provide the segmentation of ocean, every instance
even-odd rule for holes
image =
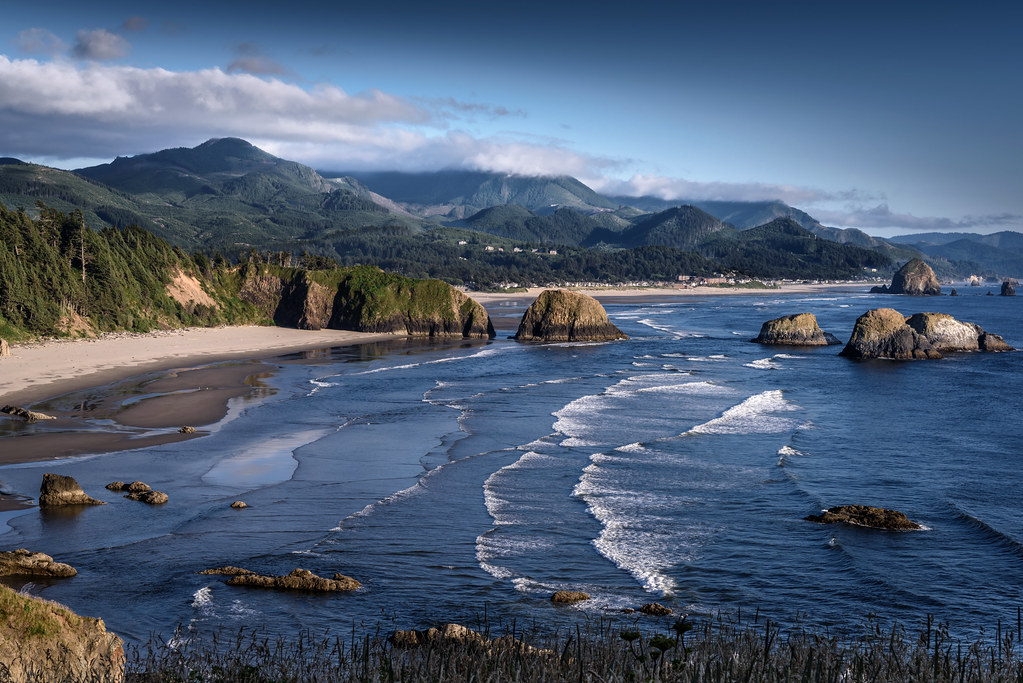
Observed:
[[[525,304],[501,305],[499,335],[493,341],[379,344],[282,356],[263,390],[233,402],[229,414],[202,438],[139,450],[0,468],[0,490],[35,497],[44,471],[70,475],[108,505],[60,514],[31,510],[1,517],[0,547],[43,551],[80,570],[74,579],[34,582],[23,589],[103,620],[130,643],[242,627],[277,634],[349,635],[421,627],[447,621],[560,628],[599,618],[660,622],[621,611],[655,601],[696,619],[755,610],[779,623],[848,629],[868,619],[917,626],[932,614],[963,638],[974,638],[1016,620],[1023,580],[1023,424],[1016,411],[1023,389],[1023,354],[950,354],[941,361],[852,361],[837,355],[840,348],[772,348],[750,343],[766,320],[796,312],[814,312],[822,328],[846,341],[858,316],[874,307],[951,313],[1023,347],[1023,299],[986,296],[987,288],[962,288],[962,297],[911,298],[844,290],[811,293],[609,300],[604,308],[630,339],[620,342],[536,345],[508,340]],[[342,594],[285,593],[225,586],[224,578],[195,573],[225,564],[276,575],[300,567],[330,578],[337,571],[363,582],[360,591]],[[803,521],[826,507],[855,503],[899,509],[925,527],[918,532],[889,532]],[[137,479],[169,494],[169,504],[152,508],[103,489],[108,481]],[[550,594],[560,589],[585,590],[593,599],[568,607],[551,605]],[[93,401],[100,389],[56,400]],[[228,505],[239,498],[251,507],[234,511]]]

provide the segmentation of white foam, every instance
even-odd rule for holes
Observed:
[[[650,393],[676,394],[697,395],[721,395],[734,394],[736,390],[708,381],[699,381],[676,384],[671,384],[659,386],[640,388],[637,392]]]
[[[402,370],[416,368],[421,366],[455,362],[491,356],[504,351],[520,350],[518,346],[495,345],[489,346],[477,352],[463,356],[450,356],[423,362],[402,364],[401,365],[381,367],[354,373],[352,375],[365,375],[374,374],[396,370]]]
[[[764,358],[744,364],[744,367],[748,367],[763,370],[772,370],[779,367],[773,358]]]
[[[211,606],[213,601],[212,587],[206,586],[196,591],[193,595],[191,606],[196,609],[202,609]]]
[[[797,429],[798,422],[790,418],[778,417],[772,413],[796,411],[798,407],[786,401],[781,390],[770,390],[749,397],[741,403],[726,410],[718,417],[692,428],[687,434],[759,434],[780,433]]]
[[[804,456],[804,453],[791,447],[787,445],[779,449],[778,454],[784,456]]]

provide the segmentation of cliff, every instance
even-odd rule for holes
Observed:
[[[376,267],[366,266],[328,271],[312,271],[249,265],[241,271],[242,282],[239,297],[255,306],[278,325],[306,329],[339,329],[366,332],[396,333],[417,336],[458,336],[468,338],[492,338],[496,334],[484,307],[441,280],[418,280],[386,273]]]
[[[842,343],[837,337],[820,329],[814,313],[802,313],[782,317],[765,322],[762,326],[759,336],[751,341],[762,344],[781,345],[814,346],[822,346]]]
[[[584,294],[562,290],[544,290],[524,314],[514,339],[521,341],[557,342],[562,341],[606,341],[629,338],[610,322],[604,309],[596,299]]]

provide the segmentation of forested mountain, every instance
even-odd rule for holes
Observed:
[[[968,233],[926,233],[894,237],[892,241],[920,251],[932,259],[944,259],[952,261],[973,262],[979,268],[990,269],[1002,274],[1015,277],[1023,275],[1023,233],[1012,231],[1003,231],[987,235]]]
[[[727,228],[719,219],[692,205],[686,205],[668,209],[637,221],[634,226],[622,233],[619,239],[624,246],[648,246],[655,245],[673,247],[681,249],[694,249],[713,235]]]

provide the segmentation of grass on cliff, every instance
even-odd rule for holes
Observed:
[[[784,631],[775,624],[757,619],[745,622],[718,618],[695,627],[686,621],[667,622],[661,630],[640,630],[640,623],[629,626],[591,623],[562,633],[510,632],[515,641],[491,641],[486,626],[480,629],[486,639],[481,642],[436,639],[418,647],[395,647],[381,634],[359,638],[317,638],[306,633],[294,641],[261,637],[248,631],[206,637],[175,638],[173,647],[158,639],[129,654],[126,681],[389,681],[708,681],[825,681],[829,682],[920,681],[1021,681],[1023,672],[1018,629],[998,633],[995,642],[962,643],[951,638],[946,628],[929,621],[919,633],[911,633],[899,625],[888,629],[869,623],[853,636],[796,628]]]

